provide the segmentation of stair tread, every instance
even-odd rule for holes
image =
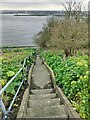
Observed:
[[[41,94],[37,95],[31,94],[29,96],[29,100],[34,99],[48,99],[52,98],[50,99],[56,98],[57,98],[57,97],[56,93],[53,93],[49,94]]]
[[[60,105],[60,99],[59,98],[55,98],[53,99],[48,99],[34,100],[29,100],[28,103],[28,107],[35,107],[48,106]]]
[[[46,94],[53,93],[55,91],[52,89],[38,89],[34,90],[31,90],[30,93],[35,94]]]
[[[27,115],[26,116],[30,118],[33,117],[41,117],[39,118],[48,117],[54,117],[54,119],[56,115],[57,116],[60,118],[68,118],[67,113],[66,113],[64,105],[57,105],[59,106],[54,106],[48,107],[44,106],[46,107],[39,107],[31,108],[27,108]]]

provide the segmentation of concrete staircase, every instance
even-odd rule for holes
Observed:
[[[54,119],[55,120],[60,119],[65,120],[63,119],[68,120],[68,116],[66,112],[65,107],[62,103],[61,105],[61,101],[51,84],[50,76],[46,68],[42,63],[42,61],[38,58],[40,57],[37,57],[36,64],[34,67],[32,75],[32,82],[33,80],[31,87],[30,93],[28,99],[26,111],[25,117],[23,118],[28,119],[26,118],[31,119],[38,119],[38,120],[42,118],[42,120],[45,119],[50,120]]]
[[[36,120],[70,120],[81,120],[80,116],[73,108],[71,104],[64,94],[62,90],[54,83],[54,76],[52,71],[46,63],[42,64],[42,60],[37,55],[36,64],[32,66],[29,73],[28,81],[28,85],[29,85],[26,90],[23,96],[23,99],[17,116],[17,120]]]
[[[60,100],[57,95],[53,89],[36,89],[38,90],[34,89],[36,90],[31,90],[30,93],[29,97],[28,102],[26,113],[26,114],[25,118],[30,118],[28,119],[33,118],[33,119],[36,118],[40,118],[44,119],[45,118],[50,119],[55,118],[55,120],[60,119],[65,120],[63,119],[67,120],[68,118],[68,116],[65,109],[65,106],[60,104]]]

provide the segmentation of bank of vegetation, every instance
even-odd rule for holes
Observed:
[[[88,55],[86,55],[82,56],[79,52],[77,55],[78,56],[67,57],[69,58],[64,59],[63,55],[63,51],[54,52],[50,51],[46,51],[42,50],[40,56],[41,54],[41,56],[52,69],[54,72],[55,77],[55,81],[58,86],[62,88],[62,90],[67,97],[70,101],[71,102],[73,107],[79,114],[82,118],[88,118],[90,114],[89,113],[89,107],[88,100],[89,96],[88,89],[88,74],[90,74],[90,71],[88,71]]]
[[[27,60],[27,64],[29,68],[29,70],[31,66],[34,61],[34,57],[35,49],[31,48],[27,48],[27,47],[25,48],[2,48],[2,50],[0,52],[2,52],[2,55],[0,57],[0,87],[2,87],[3,88],[11,79],[22,67],[24,62],[24,59],[29,56],[29,58],[31,59]],[[4,102],[5,107],[8,108],[13,98],[16,93],[16,92],[22,81],[24,79],[23,85],[22,86],[17,96],[16,100],[13,105],[14,110],[13,108],[12,114],[13,113],[14,113],[13,116],[15,115],[16,118],[17,110],[18,112],[19,108],[23,94],[25,90],[28,86],[27,78],[28,76],[28,70],[25,64],[24,71],[21,72],[13,81],[8,87],[5,91],[2,96],[2,98]]]
[[[69,2],[63,3],[62,4],[66,11],[65,12],[65,17],[52,17],[47,20],[47,24],[44,25],[41,32],[38,33],[34,38],[35,41],[38,46],[41,46],[39,47],[45,50],[41,52],[41,56],[53,70],[55,75],[55,78],[57,85],[61,87],[64,93],[71,102],[75,110],[79,112],[80,116],[83,118],[89,118],[90,116],[90,105],[89,101],[90,97],[89,90],[90,89],[88,86],[90,76],[89,75],[90,70],[88,66],[89,60],[90,62],[88,55],[89,57],[88,49],[89,45],[88,44],[88,18],[84,15],[81,14],[82,4],[83,3],[77,2],[79,3],[72,1],[74,0],[69,0]]]

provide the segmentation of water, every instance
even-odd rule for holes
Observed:
[[[33,41],[34,36],[42,30],[43,24],[45,24],[47,21],[47,16],[15,16],[11,14],[12,15],[2,15],[2,30],[1,28],[1,24],[0,27],[0,42],[2,37],[2,46],[12,47],[15,46],[32,46],[36,44]],[[0,45],[1,47],[1,42]],[[1,22],[1,18],[0,20]]]

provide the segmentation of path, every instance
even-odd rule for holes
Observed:
[[[66,112],[65,107],[62,103],[61,105],[60,99],[53,88],[52,89],[50,77],[49,73],[44,64],[42,64],[42,62],[40,58],[38,56],[36,60],[36,65],[34,67],[32,75],[32,82],[33,80],[32,84],[29,97],[28,100],[28,104],[26,112],[25,118],[30,118],[28,119],[33,118],[31,119],[38,118],[42,118],[42,120],[45,118],[46,119],[52,120],[53,117],[56,120],[61,118],[63,120],[68,120],[68,116]]]
[[[47,88],[51,88],[51,84],[50,75],[46,68],[44,64],[42,64],[42,60],[38,57],[37,56],[36,65],[34,67],[32,77],[33,78],[32,83],[33,87],[32,85],[32,89],[37,89],[35,88],[42,89]]]

